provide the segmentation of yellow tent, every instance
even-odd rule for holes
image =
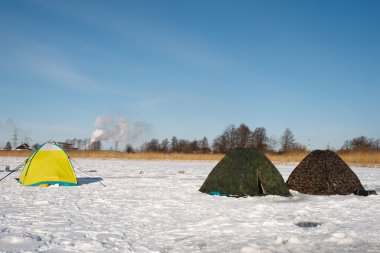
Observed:
[[[70,159],[63,149],[54,142],[47,142],[41,146],[29,157],[24,166],[19,180],[22,185],[31,186],[41,186],[39,187],[48,186],[54,184],[58,184],[64,186],[68,186],[77,185],[77,180]]]

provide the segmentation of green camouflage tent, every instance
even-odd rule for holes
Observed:
[[[256,150],[250,149],[235,149],[228,153],[214,168],[210,173],[200,189],[201,192],[217,195],[234,196],[249,196],[271,195],[290,196],[289,191],[280,173],[267,157],[262,153]]]
[[[288,178],[287,182],[289,189],[295,190],[301,193],[317,195],[335,195],[333,194],[346,195],[351,194],[359,190],[364,190],[364,188],[356,175],[342,159],[334,152],[330,150],[315,150],[306,156],[293,171]]]

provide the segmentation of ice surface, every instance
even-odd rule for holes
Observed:
[[[262,197],[234,198],[207,195],[199,192],[199,188],[217,162],[169,161],[141,161],[78,159],[81,169],[88,174],[76,171],[81,185],[74,187],[53,187],[41,188],[20,186],[15,179],[19,176],[19,172],[14,174],[0,182],[0,252],[243,252],[380,252],[380,195],[362,197],[353,195],[345,196],[310,196],[291,191],[293,197],[268,196]],[[354,168],[364,187],[380,191],[380,169],[370,168]],[[0,157],[0,164],[8,164],[14,169],[23,159]],[[278,166],[285,181],[295,166]],[[309,222],[322,224],[315,227],[300,227],[295,224]],[[0,177],[5,176],[7,172],[0,172]],[[98,181],[103,178],[104,187]]]

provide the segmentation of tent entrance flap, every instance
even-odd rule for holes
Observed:
[[[258,185],[259,195],[265,195],[266,193],[265,189],[264,188],[264,187],[261,182],[260,177],[257,178]]]

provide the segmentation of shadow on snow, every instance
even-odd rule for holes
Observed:
[[[83,185],[87,184],[96,183],[102,181],[103,178],[99,177],[80,177],[82,178],[77,178],[78,185]]]

